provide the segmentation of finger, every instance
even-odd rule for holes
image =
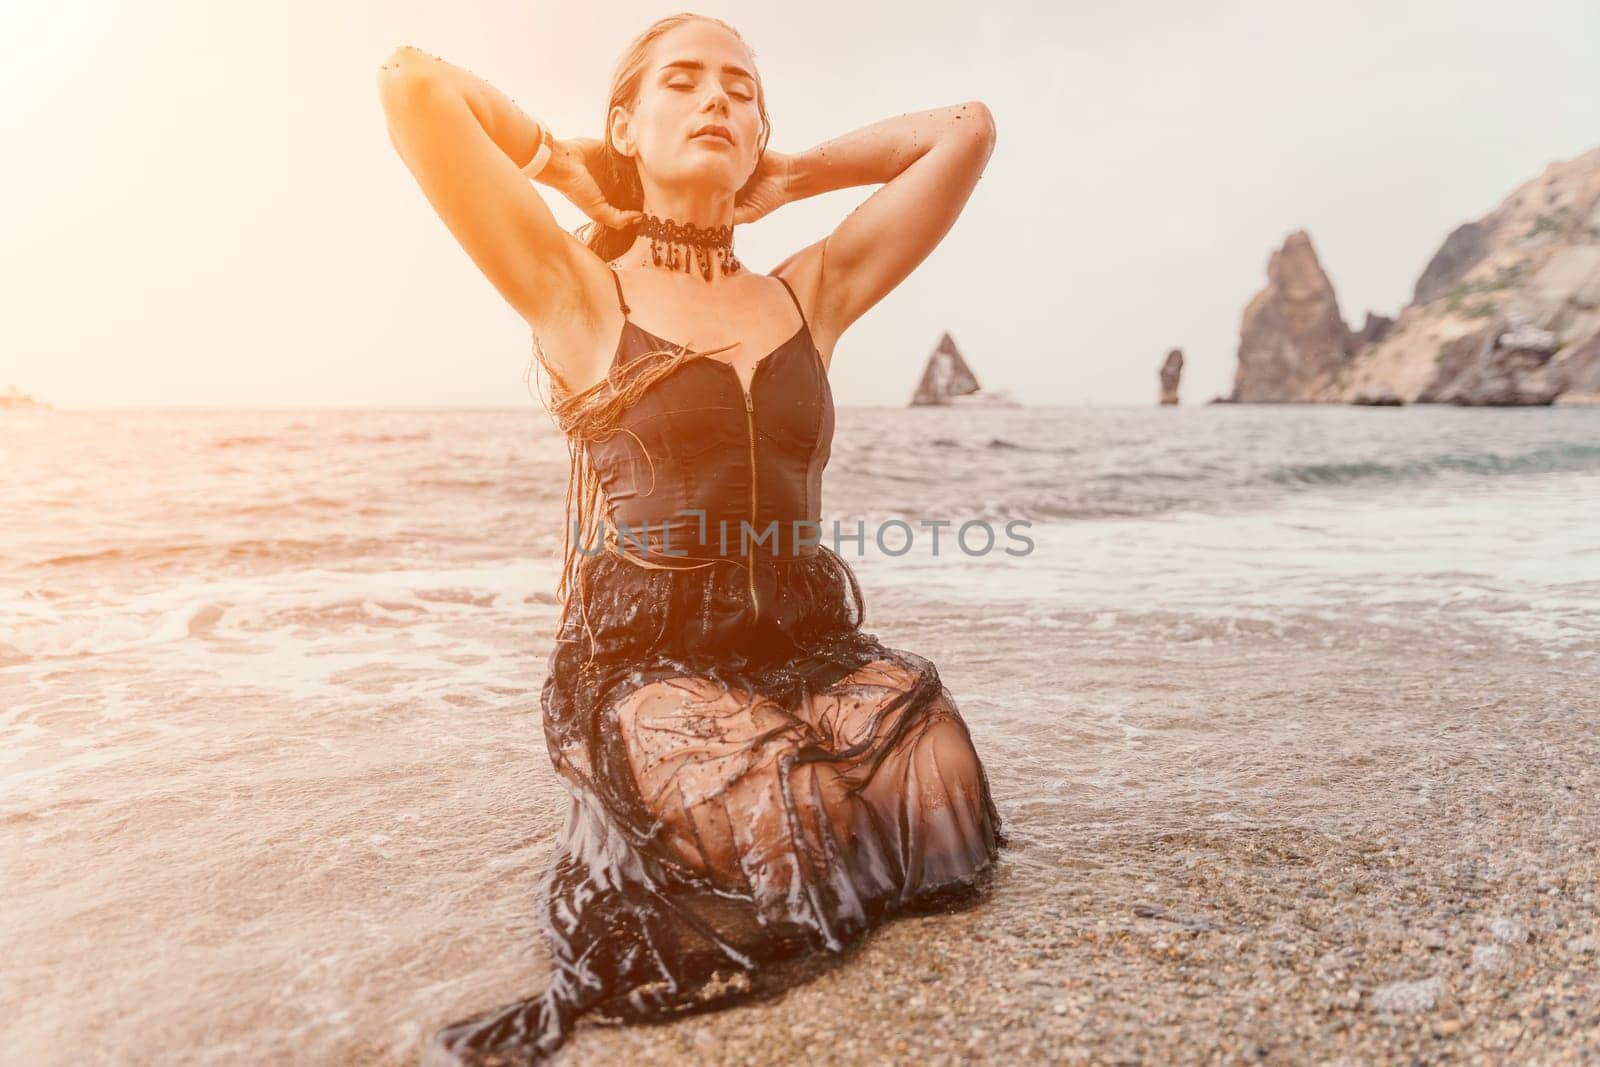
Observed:
[[[584,214],[597,223],[609,227],[616,227],[618,223],[618,210],[609,203],[598,186],[591,186],[583,189],[572,199]]]
[[[631,225],[641,217],[641,213],[615,208],[599,196],[584,208],[586,214],[596,222],[613,229],[620,229]]]

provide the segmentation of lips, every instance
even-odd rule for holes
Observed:
[[[733,141],[730,131],[724,126],[712,124],[700,128],[691,136],[698,138],[705,136],[712,136],[719,137],[727,143],[731,145]]]

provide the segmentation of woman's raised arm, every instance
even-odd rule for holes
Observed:
[[[885,119],[786,159],[785,201],[792,201],[845,187],[886,183],[846,217],[831,234],[790,257],[772,271],[794,277],[813,291],[813,317],[829,351],[845,329],[904,280],[937,246],[959,217],[995,148],[996,136],[993,115],[981,100]]]
[[[500,91],[465,70],[410,46],[402,46],[379,68],[378,87],[391,141],[432,206],[480,270],[533,329],[584,304],[584,288],[575,258],[589,251],[561,226],[523,172],[541,141],[539,126]]]

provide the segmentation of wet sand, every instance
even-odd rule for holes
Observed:
[[[587,1028],[563,1051],[558,1063],[896,1063],[1429,1062],[1593,1063],[1600,1055],[1600,707],[1594,675],[1500,650],[1442,672],[1411,654],[1277,658],[1274,672],[1236,679],[1233,705],[1204,716],[1186,685],[1215,690],[1217,675],[1239,669],[1237,649],[1175,651],[1164,684],[1134,690],[1114,662],[1081,673],[1074,701],[1141,704],[1125,744],[1144,748],[1143,761],[1108,739],[1074,750],[1087,766],[1099,753],[1125,771],[1122,784],[1080,791],[1044,825],[1014,808],[1009,827],[1016,837],[986,905],[956,914],[901,919],[879,930],[845,963],[777,1001],[640,1029]],[[1170,769],[1182,761],[1199,780],[1226,766],[1233,794],[1168,806],[1136,777],[1140,763]],[[1263,716],[1280,720],[1264,745],[1250,743]],[[995,786],[1005,797],[1010,776],[1000,767]]]

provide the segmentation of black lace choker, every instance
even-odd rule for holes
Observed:
[[[743,268],[732,251],[733,226],[703,228],[691,223],[679,223],[645,213],[639,231],[651,238],[651,255],[654,265],[676,270],[681,266],[686,273],[693,273],[690,257],[704,279],[709,281],[712,276],[711,258],[714,253],[723,274],[736,272]]]

